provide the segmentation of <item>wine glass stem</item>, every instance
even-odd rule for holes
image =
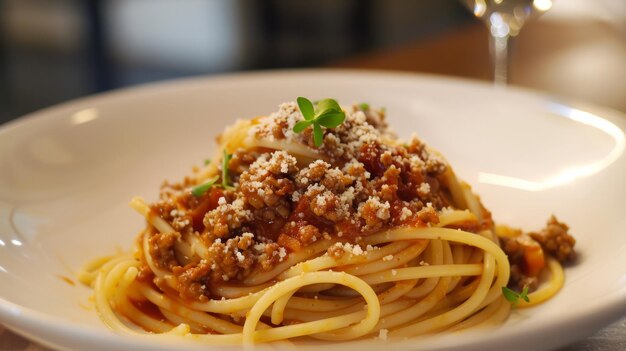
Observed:
[[[492,59],[494,78],[494,82],[496,86],[503,86],[507,85],[508,79],[508,67],[509,59],[508,55],[509,47],[509,36],[497,36],[491,35],[490,45]]]

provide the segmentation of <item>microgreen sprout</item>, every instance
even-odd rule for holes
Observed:
[[[230,177],[228,168],[229,162],[232,158],[232,154],[228,154],[224,148],[222,162],[221,187],[227,190],[233,190],[234,188],[229,182]],[[191,192],[194,196],[199,197],[205,194],[211,187],[216,186],[220,187],[220,184],[215,184],[221,176],[215,176],[204,183],[200,185],[196,186],[191,189]],[[204,165],[208,165],[211,161],[209,158],[204,161]]]
[[[214,184],[219,178],[219,176],[215,176],[204,183],[200,185],[196,186],[191,189],[191,192],[194,196],[199,197],[205,194]]]
[[[223,152],[222,165],[222,187],[226,190],[234,190],[233,186],[229,184],[229,172],[228,168],[229,162],[232,158],[232,154],[228,154],[226,150],[224,148]]]
[[[345,119],[345,114],[337,102],[332,99],[324,99],[317,102],[315,108],[311,101],[303,97],[298,97],[297,100],[298,106],[305,120],[297,122],[293,128],[294,133],[300,133],[310,126],[313,126],[313,133],[314,143],[316,147],[320,147],[323,142],[323,132],[322,127],[329,128],[334,128],[340,125]]]
[[[511,289],[507,287],[502,287],[502,293],[506,300],[510,302],[514,308],[515,308],[520,301],[520,300],[524,300],[526,302],[530,302],[530,300],[528,296],[529,289],[527,285],[524,287],[520,293],[518,293]]]

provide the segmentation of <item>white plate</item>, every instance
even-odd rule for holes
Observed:
[[[363,102],[386,107],[391,125],[405,138],[414,131],[445,154],[460,176],[470,182],[499,221],[529,229],[540,229],[551,212],[570,225],[578,241],[579,262],[566,270],[566,284],[557,297],[535,308],[517,311],[503,327],[495,331],[400,342],[395,348],[440,350],[477,349],[507,350],[550,349],[584,337],[626,314],[626,160],[624,154],[625,115],[602,108],[561,104],[540,94],[514,89],[499,90],[485,84],[415,75],[336,71],[288,71],[201,78],[148,86],[94,96],[47,109],[3,126],[0,131],[0,321],[15,331],[54,348],[102,350],[119,349],[155,350],[173,347],[150,339],[116,335],[104,327],[89,301],[91,290],[81,285],[70,286],[62,277],[74,278],[74,273],[91,258],[129,247],[144,221],[126,206],[131,196],[139,194],[153,201],[163,179],[177,180],[214,151],[214,136],[235,119],[273,112],[279,103],[303,96],[314,98],[333,97],[344,103]],[[180,341],[182,347],[207,350],[211,347]]]

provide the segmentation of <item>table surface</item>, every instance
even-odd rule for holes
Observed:
[[[576,343],[563,348],[557,351],[607,351],[626,350],[626,318],[625,318],[603,329],[594,335]],[[6,329],[0,325],[0,351],[48,351],[51,350],[28,340]]]
[[[540,20],[526,24],[519,36],[511,40],[509,75],[510,85],[541,91],[554,96],[594,103],[626,112],[626,29],[613,27],[610,23],[590,21],[581,23]],[[331,63],[330,67],[387,70],[435,74],[490,81],[492,76],[489,52],[488,30],[478,22],[474,25],[449,30],[441,35],[410,44],[348,58]]]
[[[596,103],[626,112],[626,46],[625,33],[605,23],[591,20],[583,23],[544,21],[539,20],[528,24],[515,40],[510,69],[510,84],[543,91],[549,94]],[[487,30],[477,23],[476,25],[453,30],[425,41],[349,58],[332,64],[331,67],[377,69],[442,74],[481,80],[491,80],[488,50]],[[626,317],[590,337],[564,348],[559,351],[583,351],[626,350]],[[43,351],[47,349],[31,342],[0,326],[0,351],[14,350]]]

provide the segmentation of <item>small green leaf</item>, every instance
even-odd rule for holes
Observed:
[[[316,108],[316,117],[318,117],[329,112],[336,112],[341,111],[341,109],[338,103],[333,99],[326,98],[318,102]]]
[[[313,135],[315,147],[322,146],[324,133],[322,127],[331,128],[335,128],[345,121],[345,114],[335,99],[324,99],[317,102],[316,103],[314,108],[310,100],[303,97],[298,97],[297,102],[301,112],[305,120],[297,122],[292,129],[296,133],[300,133],[310,126],[313,125]]]
[[[518,303],[519,295],[518,293],[517,293],[513,290],[507,287],[502,287],[502,293],[506,300],[515,305],[516,304]]]
[[[298,122],[294,125],[293,130],[296,133],[301,133],[301,132],[315,122],[311,120],[304,120]]]
[[[528,296],[529,288],[527,284],[519,295],[520,299],[521,298],[526,302],[530,302],[530,300]]]
[[[211,160],[209,159],[205,159],[204,161],[204,165],[207,166],[210,164]]]
[[[194,196],[199,197],[205,194],[214,184],[219,178],[219,176],[215,176],[215,177],[210,179],[206,182],[200,185],[196,186],[191,189],[191,192]]]
[[[322,145],[323,141],[323,132],[320,126],[320,125],[315,123],[314,125],[313,123],[314,133],[313,132],[314,139],[314,143],[316,147],[320,147]]]
[[[345,118],[345,113],[341,111],[339,112],[330,112],[320,116],[315,120],[318,124],[327,128],[334,128],[340,125],[344,122]]]
[[[368,103],[361,103],[358,105],[361,110],[365,111],[370,109],[370,107]]]
[[[515,308],[520,301],[520,299],[524,300],[526,302],[530,302],[530,300],[528,296],[529,288],[526,284],[523,289],[521,293],[518,293],[511,289],[507,287],[502,287],[502,293],[506,300],[510,302],[514,308]]]
[[[313,105],[309,99],[302,97],[298,97],[297,99],[297,103],[300,110],[305,120],[312,120],[314,117],[314,109]]]
[[[226,150],[224,148],[223,152],[222,167],[222,187],[226,190],[233,190],[234,188],[233,186],[229,184],[229,173],[228,166],[229,162],[232,157],[232,154],[228,154]]]

